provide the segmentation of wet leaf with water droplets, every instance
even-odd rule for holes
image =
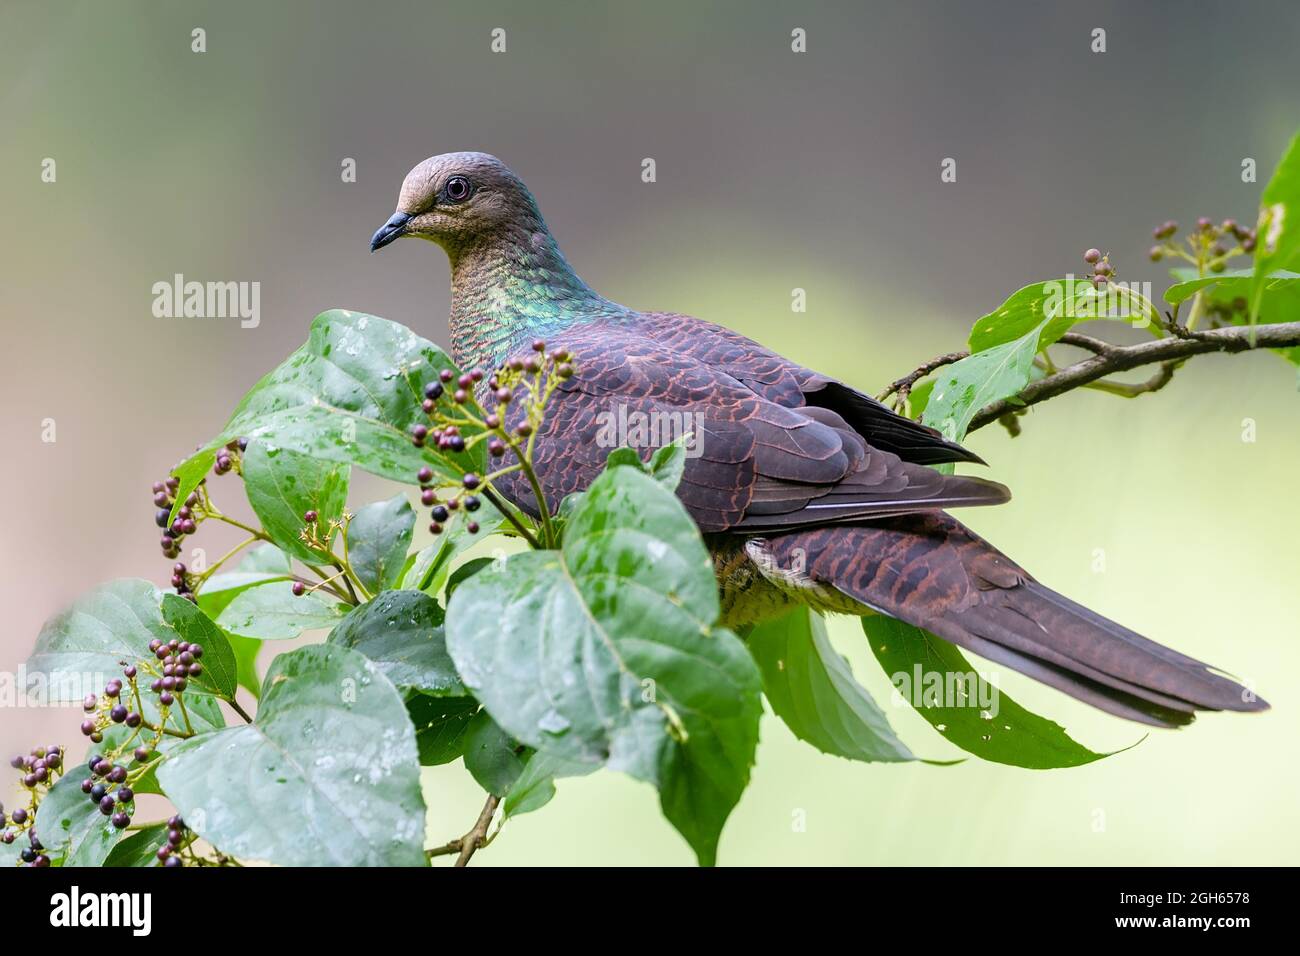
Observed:
[[[398,688],[436,696],[462,697],[466,691],[446,650],[442,608],[430,597],[419,590],[383,591],[371,601],[353,610],[330,632],[329,642],[358,650],[374,662]]]
[[[904,675],[912,692],[908,702],[950,742],[984,760],[1032,769],[1045,769],[1078,766],[1110,756],[1089,750],[1070,738],[1062,727],[1023,708],[982,678],[956,646],[913,626],[880,614],[862,618],[862,625],[872,649],[888,675]],[[956,688],[966,699],[946,692],[949,687]],[[996,718],[996,724],[981,716],[983,711]]]
[[[350,466],[325,462],[290,450],[270,448],[264,441],[252,441],[244,454],[244,479],[247,498],[263,527],[281,551],[304,562],[323,564],[326,559],[324,551],[310,548],[300,537],[306,526],[303,515],[310,510],[317,511],[316,530],[321,539],[329,537],[331,522],[340,518],[346,501],[350,475]]]
[[[415,736],[400,694],[375,666],[358,652],[335,645],[313,645],[278,656],[268,672],[255,722],[190,739],[177,746],[157,772],[164,791],[199,834],[219,849],[245,860],[262,860],[286,866],[423,866],[424,809]]]
[[[399,494],[390,499],[366,505],[357,510],[348,527],[347,535],[349,563],[366,589],[373,594],[396,585],[402,574],[415,522],[415,513],[404,495]]]
[[[549,756],[586,769],[608,766],[658,786],[664,813],[695,850],[702,864],[714,863],[719,832],[747,783],[757,741],[761,685],[757,668],[737,636],[714,625],[719,615],[717,588],[702,538],[679,500],[658,481],[636,467],[614,467],[602,473],[568,515],[562,550],[518,553],[483,568],[459,586],[449,602],[447,646],[463,680],[507,735]]]
[[[846,660],[831,646],[822,618],[804,607],[782,617],[756,626],[747,637],[747,645],[762,669],[765,692],[772,708],[796,736],[824,752],[862,761],[909,761],[916,758],[896,736],[884,714],[866,690],[855,680]]]

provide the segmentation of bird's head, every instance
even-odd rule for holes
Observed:
[[[450,253],[491,238],[504,229],[519,228],[544,229],[535,202],[528,190],[515,174],[496,157],[481,152],[456,152],[443,154],[426,159],[411,170],[402,184],[396,212],[371,238],[371,252],[376,251],[401,237],[418,237],[436,242]]]

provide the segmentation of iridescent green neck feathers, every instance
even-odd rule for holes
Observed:
[[[463,368],[478,366],[493,368],[533,338],[544,337],[573,324],[629,312],[599,295],[574,273],[539,215],[527,217],[472,243],[447,249],[452,269],[451,342],[453,359]]]

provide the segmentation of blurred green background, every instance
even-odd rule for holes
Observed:
[[[124,575],[165,581],[147,489],[171,464],[218,430],[242,392],[302,341],[313,315],[335,305],[387,316],[446,343],[447,278],[444,256],[428,243],[400,243],[372,259],[366,241],[391,212],[405,171],[431,153],[476,148],[500,155],[526,179],[579,273],[610,297],[638,307],[684,311],[721,322],[873,393],[926,358],[961,346],[971,322],[1026,282],[1081,270],[1084,247],[1109,249],[1123,279],[1165,279],[1144,257],[1152,225],[1166,218],[1252,218],[1261,186],[1300,120],[1299,15],[1292,4],[700,3],[4,3],[0,11],[0,313],[3,329],[0,591],[5,606],[0,671],[24,660],[43,620],[96,582]],[[1016,493],[1012,504],[961,516],[1050,585],[1156,639],[1234,672],[1275,704],[1263,717],[1207,715],[1185,732],[1156,732],[1134,749],[1082,769],[1034,773],[972,761],[954,767],[858,765],[813,752],[767,716],[753,783],[722,836],[723,864],[1297,863],[1300,717],[1300,578],[1294,476],[1300,463],[1300,407],[1294,370],[1272,355],[1198,358],[1162,393],[1130,402],[1088,391],[1034,409],[1019,439],[988,427],[969,442]],[[691,863],[691,853],[663,820],[651,789],[611,774],[563,782],[552,806],[514,821],[477,863]],[[153,318],[151,285],[180,272],[190,279],[260,281],[262,324]],[[996,668],[1003,689],[1098,751],[1128,746],[1145,732]],[[836,620],[831,632],[907,741],[924,757],[953,757],[951,747],[909,709],[889,706],[889,686],[853,620]],[[465,832],[482,795],[458,766],[427,772],[431,841]],[[0,748],[75,739],[75,710],[0,710]],[[207,527],[195,542],[217,555],[231,540]],[[1259,161],[1260,184],[1240,182],[1243,157]],[[958,182],[940,184],[942,158],[957,159]],[[384,491],[369,479],[357,481],[354,502]],[[792,28],[807,29],[807,53],[790,52]],[[808,313],[790,313],[794,287],[807,290]],[[1107,53],[1089,51],[1094,27],[1107,30]],[[640,181],[642,158],[656,159],[658,182]],[[507,52],[489,52],[494,27],[506,29]],[[207,53],[190,52],[193,28],[206,29]],[[57,182],[40,181],[44,158],[57,161]],[[45,418],[57,421],[57,443],[40,441]],[[357,182],[341,181],[343,159],[356,160]],[[1242,442],[1243,419],[1255,420],[1258,440]]]

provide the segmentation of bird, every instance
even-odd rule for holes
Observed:
[[[611,415],[686,416],[694,434],[676,493],[699,528],[714,562],[724,626],[742,630],[806,605],[818,612],[894,617],[1116,716],[1162,728],[1186,726],[1198,711],[1261,711],[1270,705],[1219,670],[1140,635],[1050,589],[947,512],[953,507],[999,505],[1011,499],[1006,486],[986,478],[944,473],[932,466],[945,463],[985,464],[980,456],[835,378],[813,371],[728,328],[679,313],[638,311],[605,298],[576,275],[557,243],[527,185],[499,159],[483,152],[452,152],[430,157],[412,168],[401,185],[396,211],[370,238],[372,253],[404,237],[432,241],[444,249],[451,267],[450,355],[460,368],[498,368],[539,340],[574,355],[574,372],[552,396],[536,435],[534,466],[547,508],[589,485],[604,468],[610,442],[598,440]],[[505,477],[499,490],[517,508],[539,519],[541,507],[529,484],[517,473]]]

